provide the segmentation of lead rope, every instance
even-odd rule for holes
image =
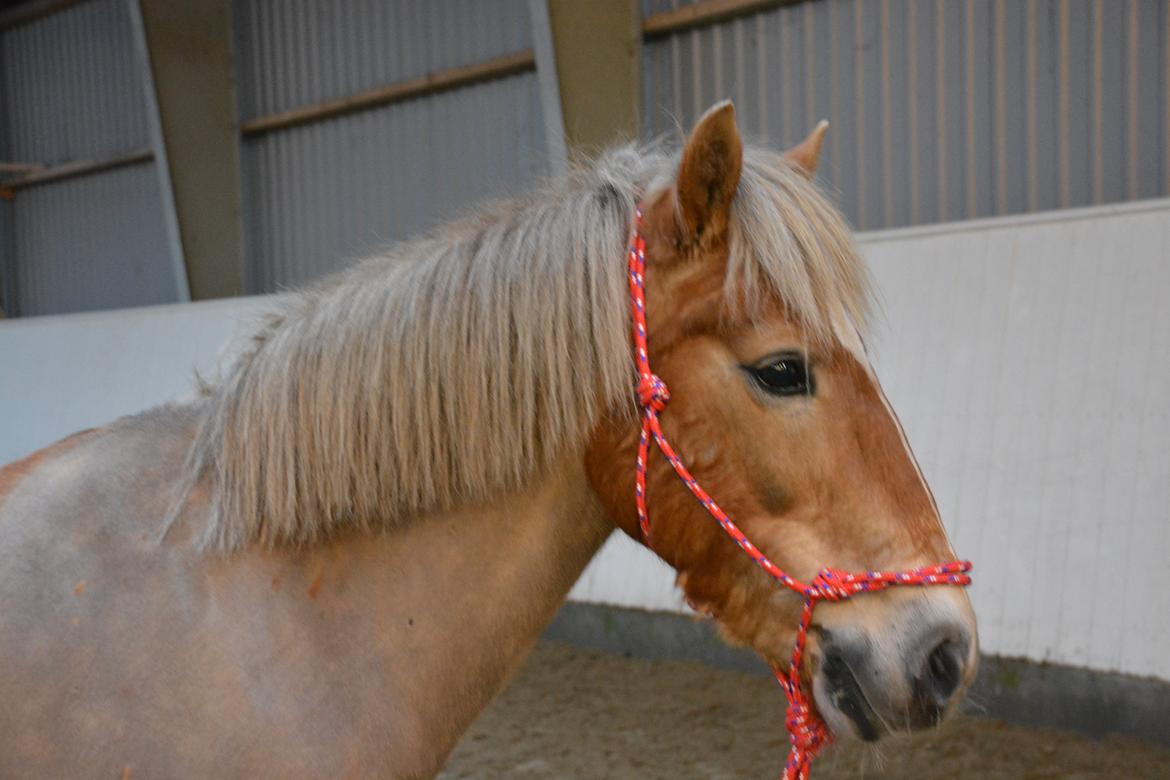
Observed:
[[[638,375],[637,393],[642,412],[642,423],[636,462],[635,494],[638,520],[645,545],[651,546],[650,525],[646,508],[646,468],[651,437],[684,484],[722,528],[754,562],[782,585],[802,595],[804,601],[791,659],[786,670],[775,664],[772,669],[787,698],[786,726],[791,745],[782,780],[807,780],[814,757],[832,738],[825,723],[814,710],[800,683],[800,669],[807,635],[815,605],[821,601],[841,601],[859,593],[880,591],[892,586],[915,585],[968,585],[972,581],[968,574],[972,565],[969,561],[957,561],[901,572],[871,571],[852,573],[825,567],[807,584],[789,576],[752,543],[695,479],[680,459],[663,432],[659,418],[670,398],[666,383],[651,371],[648,358],[645,305],[645,242],[641,232],[642,211],[638,208],[636,215],[629,255],[629,283],[632,305],[634,346]]]

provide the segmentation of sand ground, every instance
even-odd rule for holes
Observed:
[[[483,713],[455,751],[440,778],[649,778],[779,778],[788,742],[782,726],[784,698],[772,680],[744,673],[712,669],[693,662],[628,659],[547,641],[540,644],[507,690]],[[916,780],[1029,780],[1111,778],[1170,780],[1170,751],[1135,739],[1115,736],[1100,740],[1054,730],[1024,727],[982,717],[959,716],[937,731],[884,744],[879,750],[856,744],[832,745],[814,765],[813,780],[912,778]]]

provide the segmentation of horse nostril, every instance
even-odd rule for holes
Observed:
[[[965,662],[963,648],[955,640],[947,639],[939,643],[927,656],[921,680],[922,688],[920,692],[927,705],[937,709],[937,717],[946,706],[962,681]]]

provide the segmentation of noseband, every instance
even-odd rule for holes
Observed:
[[[644,542],[649,548],[651,543],[649,519],[646,508],[646,467],[651,437],[683,483],[732,540],[760,567],[782,585],[801,595],[804,601],[793,650],[787,670],[775,664],[772,669],[785,694],[788,703],[786,721],[791,745],[782,780],[807,780],[814,757],[832,738],[825,723],[812,708],[810,699],[800,687],[800,669],[808,630],[816,603],[823,601],[841,601],[860,593],[880,591],[893,586],[914,585],[968,585],[972,580],[967,574],[973,565],[968,561],[957,561],[901,572],[871,571],[852,573],[825,567],[807,584],[788,575],[755,546],[694,478],[668,441],[661,427],[659,418],[670,398],[667,386],[650,368],[647,348],[645,271],[645,242],[641,232],[642,213],[640,207],[636,213],[633,235],[628,257],[630,294],[632,303],[634,349],[638,374],[637,395],[642,411],[642,423],[636,463],[635,495],[638,519]]]

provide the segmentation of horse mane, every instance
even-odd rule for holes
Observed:
[[[307,544],[346,528],[383,529],[423,514],[478,502],[522,488],[541,476],[559,455],[581,446],[602,415],[624,406],[632,410],[634,371],[630,348],[625,249],[636,204],[648,193],[672,181],[678,158],[653,147],[618,147],[528,198],[502,202],[354,266],[280,302],[218,383],[206,388],[198,428],[185,468],[185,493],[201,479],[212,479],[211,515],[202,540],[204,547],[230,551],[248,544]],[[732,211],[727,292],[737,306],[777,294],[816,339],[831,339],[842,317],[863,328],[868,302],[868,281],[846,223],[815,187],[778,154],[749,147]]]

